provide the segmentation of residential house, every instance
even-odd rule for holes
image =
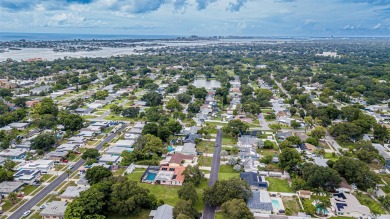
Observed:
[[[126,133],[124,136],[124,140],[133,140],[134,141],[138,139],[141,135],[140,134],[136,134]]]
[[[67,151],[52,151],[45,155],[44,159],[48,160],[52,160],[56,162],[59,162],[66,158],[66,156],[67,156],[69,152]]]
[[[242,172],[240,173],[240,177],[243,181],[244,179],[250,186],[252,191],[253,190],[257,191],[260,190],[267,190],[269,186],[267,181],[266,181],[264,176],[260,176],[256,173],[252,172]]]
[[[23,182],[24,183],[30,185],[32,185],[38,182],[41,176],[41,172],[38,170],[22,170],[24,169],[20,170],[13,175],[14,176],[14,180]]]
[[[52,86],[39,86],[41,87],[37,87],[30,90],[30,93],[33,95],[40,95],[43,91],[44,93],[50,91],[51,87]]]
[[[22,159],[24,158],[26,154],[26,150],[24,149],[6,149],[0,152],[0,157],[2,157],[9,160],[17,160]]]
[[[196,154],[196,145],[193,143],[184,143],[180,152],[181,153],[185,155],[191,155],[195,156]]]
[[[279,140],[283,140],[282,141],[291,136],[293,136],[293,133],[290,131],[285,132],[279,131],[276,133],[276,135]]]
[[[237,146],[240,147],[258,147],[261,141],[260,139],[254,136],[248,135],[243,135],[240,137],[238,137],[238,141]]]
[[[64,219],[65,212],[68,203],[63,201],[53,201],[40,212],[39,215],[42,216],[42,219]]]
[[[131,148],[135,143],[135,141],[133,140],[118,140],[117,142],[112,145],[118,147]]]
[[[13,129],[21,130],[25,130],[29,125],[29,123],[25,123],[16,122],[8,124],[9,127]]]
[[[195,143],[196,138],[197,139],[200,139],[201,137],[201,135],[199,134],[187,134],[183,141],[183,143]]]
[[[181,165],[186,167],[187,166],[191,164],[195,161],[195,156],[191,155],[187,155],[179,153],[175,153],[168,156],[163,160],[160,163],[161,166],[175,166],[175,165],[179,166]]]
[[[161,166],[159,171],[156,176],[155,181],[155,183],[165,185],[176,185],[181,186],[184,182],[184,177],[183,173],[185,169],[185,167],[183,166],[173,166],[167,165],[169,166]]]
[[[0,196],[6,196],[11,193],[16,193],[20,191],[23,188],[24,184],[23,182],[19,181],[4,181],[0,183]]]
[[[358,218],[371,218],[371,214],[370,210],[367,206],[360,204],[360,203],[357,198],[353,195],[348,193],[341,192],[339,193],[333,194],[333,196],[330,200],[335,214],[341,216],[351,217]]]
[[[300,190],[299,189],[298,194],[300,198],[309,199],[311,198],[311,193],[312,195],[311,191],[307,190]]]
[[[318,150],[317,147],[309,143],[305,143],[300,145],[300,149],[305,151],[309,154],[313,154],[314,152]]]
[[[79,108],[75,110],[76,113],[80,115],[90,115],[93,111],[95,109],[89,108]]]
[[[83,187],[73,186],[68,186],[64,192],[60,195],[61,201],[66,202],[70,202],[74,200],[75,198],[79,197],[80,193],[80,192],[85,191],[89,188],[88,187],[82,186]]]
[[[99,160],[99,163],[102,164],[109,164],[107,163],[115,164],[119,164],[121,160],[121,157],[116,155],[104,154],[103,154]]]
[[[54,161],[52,160],[48,160],[38,159],[40,160],[36,160],[30,163],[28,163],[21,167],[20,169],[25,170],[38,170],[42,172],[40,173],[47,173],[54,165]]]
[[[252,191],[252,196],[248,199],[247,204],[248,207],[252,213],[257,214],[271,214],[273,210],[273,206],[272,205],[270,196],[268,192],[263,190],[259,190],[261,191]]]
[[[132,152],[133,150],[133,148],[129,148],[116,146],[112,146],[114,147],[110,147],[106,152],[105,150],[105,154],[116,156],[120,156],[121,155],[123,151],[127,151]]]
[[[250,157],[256,159],[257,159],[261,156],[257,153],[256,148],[240,147],[239,146],[239,151],[238,156],[242,159],[244,159]]]
[[[149,215],[149,218],[152,219],[173,219],[173,207],[169,205],[165,204],[161,206],[159,206],[156,210],[152,210]]]
[[[242,164],[244,168],[245,173],[246,172],[251,172],[256,173],[258,172],[258,168],[260,165],[260,161],[259,163],[258,159],[254,159],[251,157],[247,157],[243,159],[242,160]]]
[[[381,144],[377,144],[375,143],[371,145],[373,145],[373,147],[375,147],[378,151],[379,155],[380,155],[384,158],[385,162],[385,166],[389,171],[390,169],[390,154]]]

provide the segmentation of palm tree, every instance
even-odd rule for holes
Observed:
[[[67,179],[69,183],[69,180],[70,174],[73,172],[69,169],[66,170],[67,175]]]
[[[7,198],[8,198],[9,201],[13,204],[15,204],[16,203],[18,198],[16,193],[14,192],[13,192],[9,194]]]

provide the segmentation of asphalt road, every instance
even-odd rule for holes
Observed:
[[[263,113],[259,113],[258,116],[258,118],[260,122],[261,128],[259,129],[264,130],[271,130],[269,127],[267,122],[265,118],[264,117]]]
[[[214,152],[212,161],[212,165],[211,170],[209,182],[209,187],[213,186],[216,181],[217,182],[220,165],[220,155],[222,147],[222,132],[219,128],[218,131],[216,138],[216,143],[218,146],[214,148]],[[214,218],[216,207],[211,206],[207,204],[205,204],[205,209],[203,213],[202,219],[214,219]]]
[[[33,207],[37,205],[43,198],[51,192],[64,181],[67,179],[68,175],[66,172],[58,176],[55,180],[45,187],[38,193],[32,198],[23,205],[11,215],[7,218],[10,219],[18,219],[22,218],[24,212],[28,211],[29,210]],[[104,144],[109,142],[118,134],[114,133],[109,135],[98,145],[95,148],[99,150],[104,146]],[[71,170],[72,174],[75,171],[85,163],[85,160],[82,159],[80,160],[74,164],[74,166]],[[118,131],[122,131],[126,126],[125,125]]]
[[[272,74],[270,76],[271,79],[275,81],[275,82],[282,91],[282,92],[286,94],[289,99],[291,99],[291,95],[284,89],[281,83],[277,82],[274,78]]]

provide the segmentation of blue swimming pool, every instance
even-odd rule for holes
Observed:
[[[319,207],[318,206],[320,205],[316,204],[315,203],[316,208],[316,212],[318,213],[322,213],[326,215],[329,214],[329,211],[326,209]]]
[[[169,151],[167,152],[171,152],[175,150],[173,147],[174,146],[169,145],[171,146],[168,146],[167,150]]]
[[[146,179],[146,180],[150,181],[154,181],[154,180],[156,177],[157,173],[148,172]]]
[[[273,200],[272,201],[272,205],[274,209],[279,209],[280,205],[279,207],[279,201],[275,199]]]

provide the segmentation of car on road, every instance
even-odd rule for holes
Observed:
[[[68,169],[72,169],[74,166],[74,164],[70,164],[68,168]]]
[[[31,211],[29,210],[23,213],[23,217],[26,217],[31,214]]]

